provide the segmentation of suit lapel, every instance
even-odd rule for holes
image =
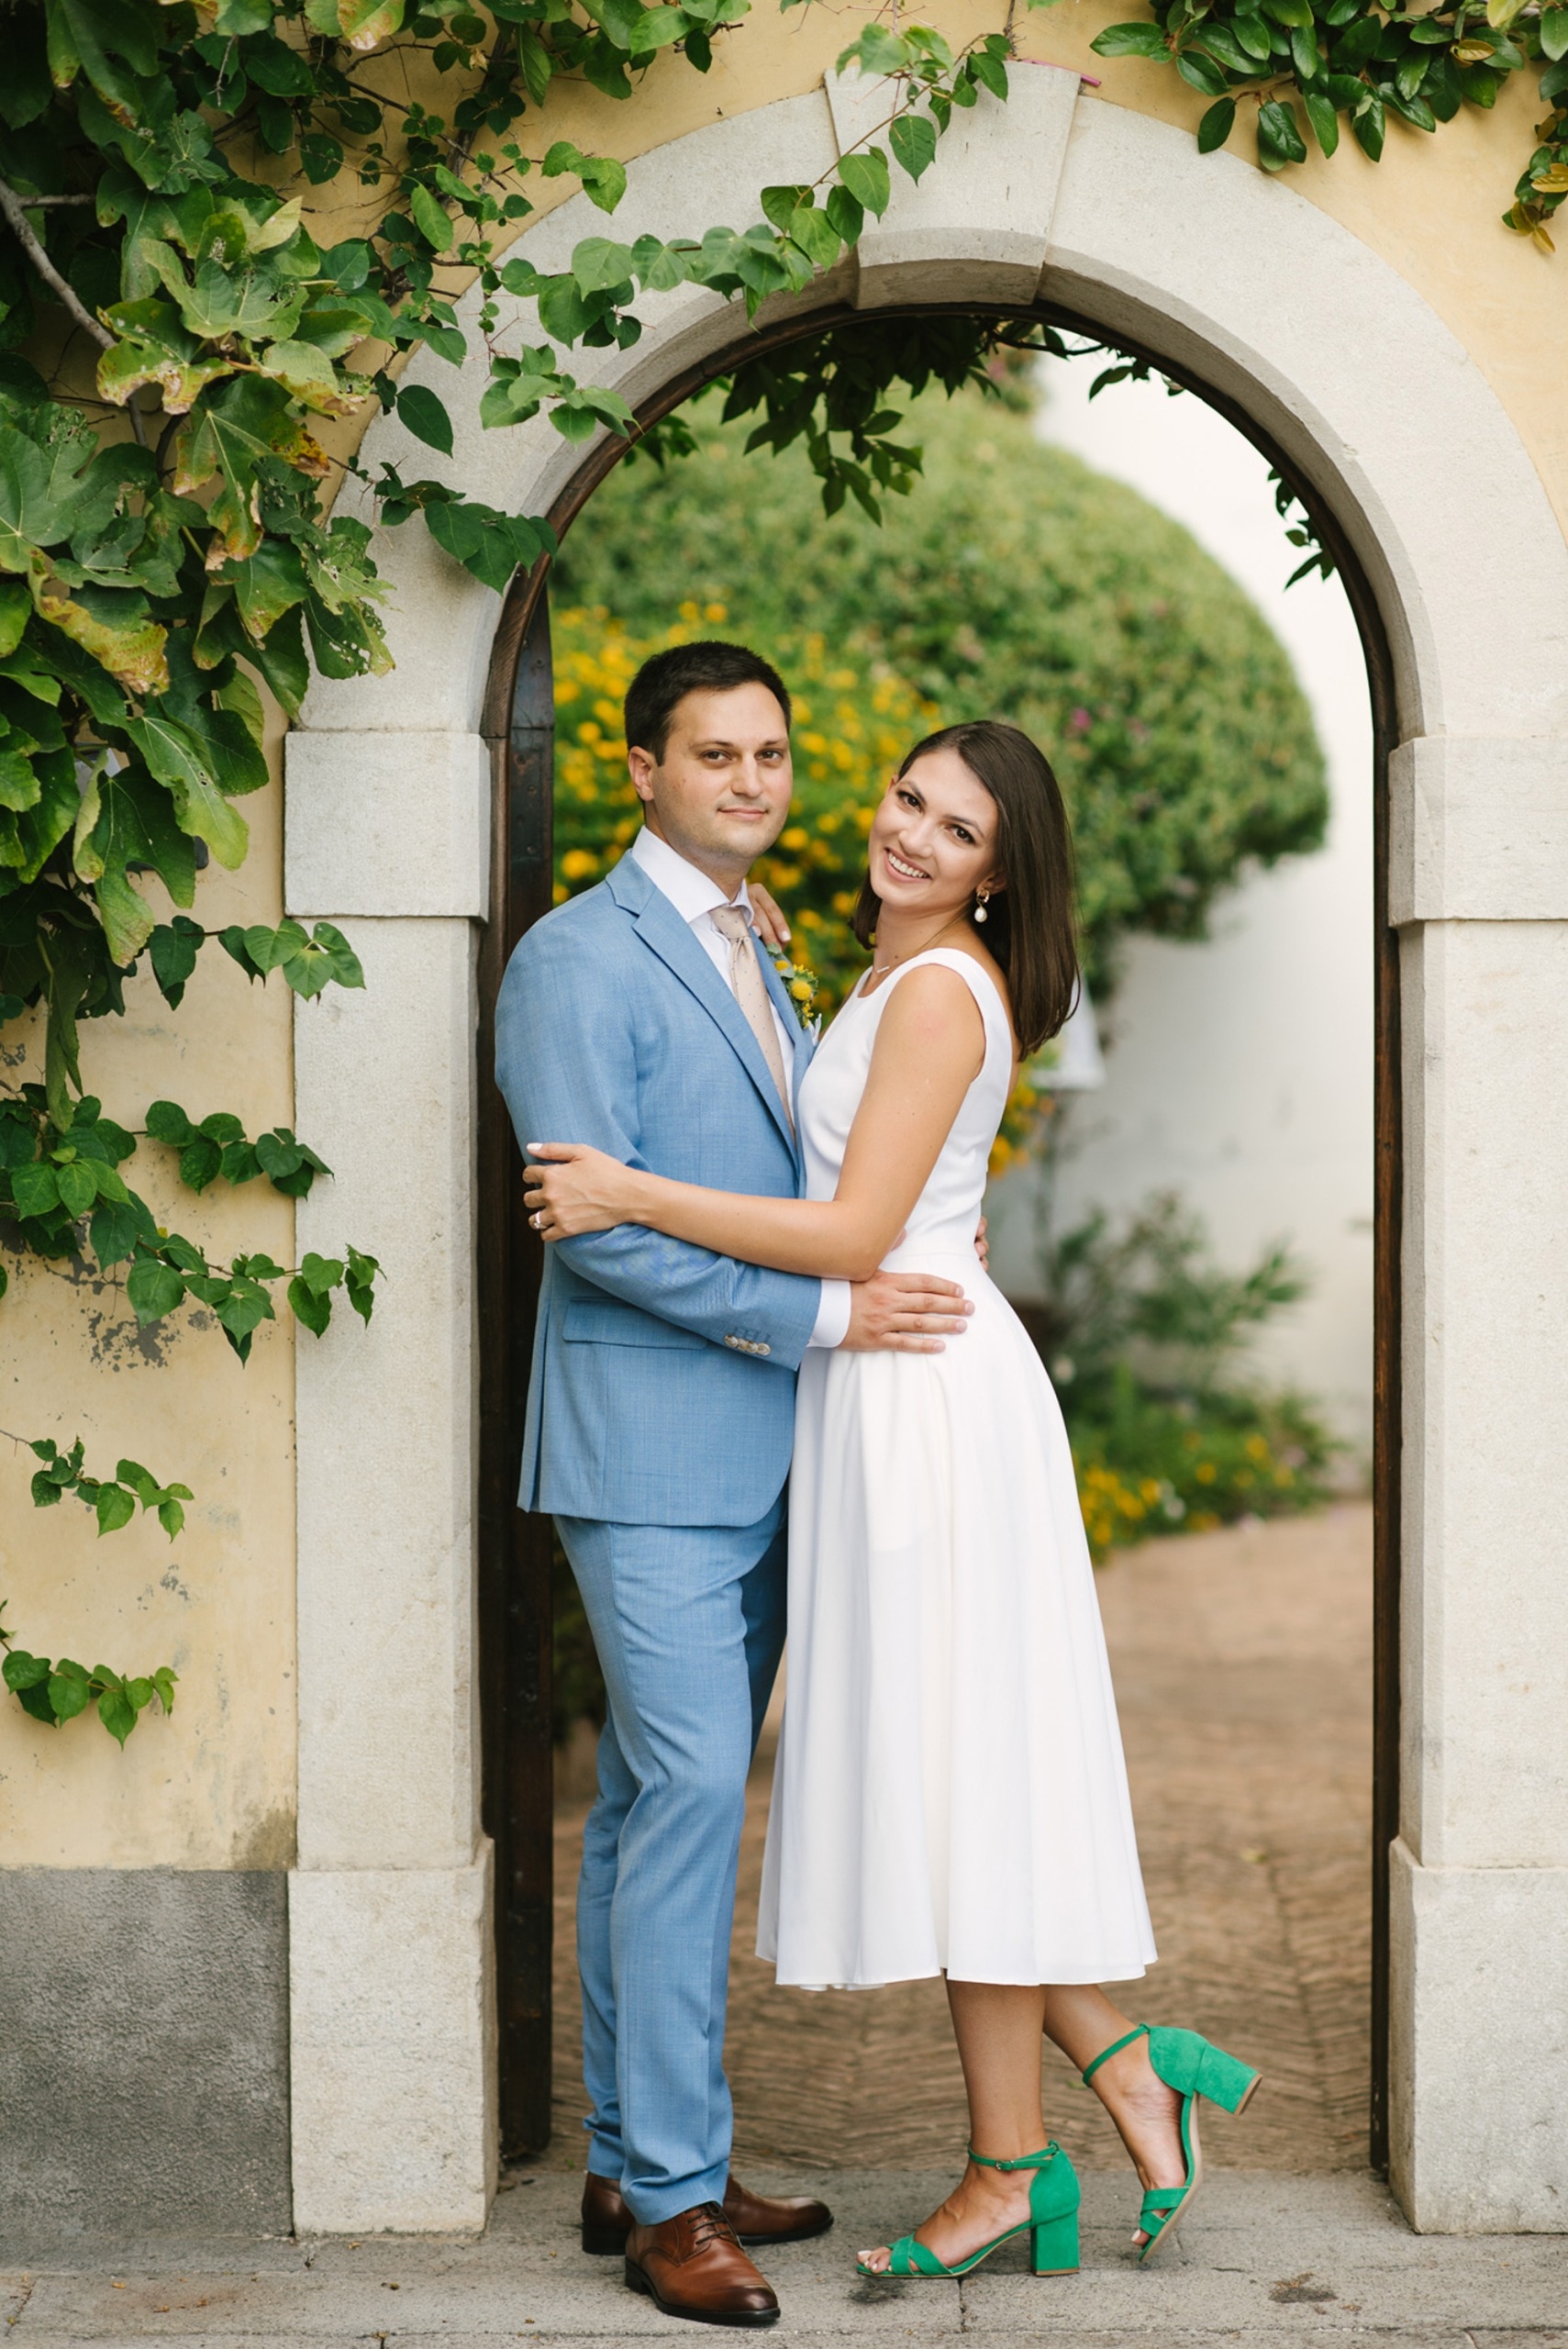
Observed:
[[[801,1157],[798,1141],[800,1085],[816,1047],[816,1039],[811,1030],[801,1023],[797,1008],[788,995],[779,975],[771,953],[764,948],[761,955],[765,983],[771,998],[776,1007],[795,1046],[792,1076],[792,1109],[796,1130],[795,1137],[797,1160]]]
[[[741,1061],[793,1152],[796,1147],[788,1115],[755,1035],[717,969],[676,909],[632,859],[624,856],[606,877],[610,892],[631,916],[640,940],[674,974],[709,1014]],[[765,964],[765,978],[777,986],[776,974]]]

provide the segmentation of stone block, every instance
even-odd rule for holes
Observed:
[[[477,1434],[474,1299],[474,930],[468,921],[343,919],[366,971],[365,991],[333,990],[297,1009],[295,1041],[297,1122],[336,1173],[298,1205],[296,1246],[338,1255],[350,1239],[383,1265],[378,1298],[368,1328],[340,1301],[323,1338],[301,1336],[295,1358],[298,1426],[299,1859],[306,1867],[428,1868],[467,1865],[477,1825],[477,1702],[474,1664],[474,1491]]]
[[[128,2230],[284,2233],[290,2228],[285,1884],[284,1873],[159,1869],[22,1869],[0,1872],[0,1948],[4,1948],[5,2085],[0,2138],[0,2226],[7,2247],[37,2258],[40,2240],[94,2237]]]
[[[488,746],[474,733],[397,729],[373,731],[302,729],[285,738],[285,905],[302,918],[333,911],[349,916],[488,917],[491,768]]]
[[[1568,920],[1568,737],[1460,738],[1429,735],[1396,748],[1390,762],[1390,919],[1396,925],[1437,920]]]
[[[1568,2232],[1568,1868],[1426,1867],[1401,1839],[1392,1850],[1391,2183],[1412,2224],[1423,2233]],[[1501,2321],[1496,2305],[1475,2314]]]
[[[1402,1003],[1405,1111],[1402,1595],[1403,1685],[1402,1830],[1414,1855],[1428,1867],[1568,1867],[1568,1618],[1562,1606],[1562,1562],[1568,1546],[1568,1253],[1562,1241],[1568,1218],[1568,923],[1431,921],[1404,933]]]
[[[983,91],[973,109],[956,109],[931,163],[917,184],[893,162],[891,203],[880,221],[869,217],[859,248],[858,305],[874,308],[910,301],[957,300],[1027,304],[1033,300],[1049,243],[1052,213],[1079,89],[1077,71],[1017,61],[1009,63],[1009,95],[1005,101]],[[866,141],[887,150],[885,128],[898,94],[893,82],[856,72],[828,76],[826,86],[840,155]]]
[[[476,2232],[484,2226],[496,2177],[495,2062],[491,1848],[486,1842],[471,1865],[437,1870],[296,1871],[289,1880],[289,1955],[295,2212],[300,2232]]]

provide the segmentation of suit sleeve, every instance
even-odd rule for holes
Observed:
[[[507,966],[496,1008],[496,1075],[521,1148],[530,1140],[569,1141],[596,1147],[629,1165],[647,1169],[638,1130],[635,1037],[625,994],[606,979],[603,955],[589,930],[548,922],[524,939]],[[821,1281],[751,1265],[633,1225],[554,1243],[573,1270],[606,1293],[723,1346],[731,1337],[768,1346],[760,1366],[797,1370],[817,1318]]]

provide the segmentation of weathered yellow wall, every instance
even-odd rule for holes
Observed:
[[[0,1425],[16,1437],[84,1438],[89,1472],[110,1475],[123,1455],[193,1487],[184,1533],[171,1545],[151,1516],[99,1540],[93,1515],[72,1497],[43,1513],[30,1505],[31,1453],[0,1442],[0,1595],[17,1646],[133,1673],[171,1662],[181,1676],[172,1718],[150,1705],[122,1753],[91,1712],[56,1730],[32,1720],[8,1695],[0,1703],[0,1865],[279,1866],[293,1859],[295,1775],[292,1324],[263,1326],[243,1367],[208,1316],[188,1309],[141,1335],[118,1287],[83,1284],[76,1292],[37,1262],[6,1253],[13,1286],[0,1308]],[[134,1130],[151,1099],[174,1098],[194,1117],[230,1108],[252,1133],[293,1121],[290,1000],[278,979],[252,987],[215,941],[205,948],[178,1014],[171,1012],[149,978],[133,984],[127,1016],[83,1027],[83,1077],[111,1116]],[[146,1141],[124,1170],[160,1218],[222,1258],[258,1247],[292,1263],[293,1208],[261,1178],[236,1191],[220,1183],[198,1197],[176,1182],[172,1152]],[[195,910],[208,929],[281,918],[281,792],[276,784],[242,803],[254,846],[238,874],[208,868]],[[8,1065],[7,1079],[39,1074],[41,1020],[27,1066]]]
[[[19,1644],[133,1670],[171,1660],[183,1675],[172,1720],[148,1711],[123,1756],[93,1720],[51,1731],[0,1702],[0,1861],[16,1865],[282,1865],[292,1856],[295,1772],[294,1655],[293,1335],[288,1324],[263,1329],[243,1370],[216,1330],[179,1324],[142,1342],[118,1294],[82,1296],[62,1317],[57,1279],[29,1264],[0,1309],[0,1407],[14,1434],[87,1438],[91,1464],[110,1469],[123,1453],[195,1488],[186,1534],[172,1547],[149,1521],[100,1542],[79,1504],[38,1515],[27,1499],[32,1456],[0,1444],[0,1590]],[[1514,418],[1561,516],[1568,523],[1568,250],[1551,261],[1500,226],[1538,110],[1532,77],[1520,76],[1491,117],[1470,110],[1430,138],[1391,125],[1385,159],[1374,167],[1352,143],[1287,175],[1287,184],[1340,221],[1415,285],[1468,350]],[[177,1016],[141,981],[128,1019],[86,1028],[83,1068],[111,1114],[132,1125],[148,1101],[167,1094],[193,1112],[234,1108],[251,1132],[291,1118],[290,1004],[279,983],[251,989],[217,946],[209,947]],[[721,40],[706,78],[665,56],[628,105],[582,88],[551,100],[548,135],[628,159],[703,125],[817,86],[859,18],[822,8],[780,13],[761,0],[751,19]],[[1099,28],[1131,13],[1130,0],[1063,0],[1018,22],[1019,52],[1096,75],[1103,86],[1083,102],[1127,106],[1192,129],[1206,103],[1163,67],[1095,58],[1088,44]],[[146,1144],[137,1180],[181,1228],[221,1251],[257,1245],[292,1260],[292,1210],[262,1183],[195,1199],[174,1184],[166,1153]],[[277,786],[246,804],[255,846],[239,874],[207,874],[196,908],[207,926],[280,917],[280,800]],[[919,13],[958,43],[1004,24],[1003,7],[942,3]],[[365,224],[364,193],[351,181],[326,194],[314,215],[328,241]],[[574,181],[528,182],[540,215],[573,193]],[[354,444],[351,427],[331,436],[339,454]]]
[[[1534,73],[1517,74],[1491,115],[1469,106],[1435,134],[1422,134],[1391,119],[1383,160],[1373,165],[1344,130],[1338,153],[1285,173],[1283,182],[1340,221],[1413,284],[1468,350],[1510,413],[1568,527],[1568,410],[1561,393],[1568,373],[1568,234],[1554,260],[1501,226],[1540,111]],[[585,87],[550,96],[548,134],[627,161],[706,123],[815,88],[861,22],[861,12],[796,6],[786,15],[758,0],[751,17],[717,42],[712,72],[700,77],[672,54],[662,55],[630,102],[615,102]],[[1074,67],[1101,83],[1083,102],[1120,105],[1194,130],[1207,103],[1166,67],[1132,59],[1100,60],[1089,45],[1102,28],[1140,13],[1133,0],[1058,0],[1057,6],[1018,13],[1014,33],[1020,56]],[[911,12],[958,45],[1006,25],[1006,6],[941,0]],[[335,189],[321,214],[341,236],[363,211],[362,190]],[[576,182],[530,177],[524,184],[540,217],[575,192]],[[606,232],[633,238],[639,229],[628,210]],[[1251,131],[1240,122],[1231,147],[1251,155]],[[582,374],[591,379],[592,353],[583,353]]]

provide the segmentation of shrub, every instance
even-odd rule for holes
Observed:
[[[1095,1555],[1154,1533],[1209,1529],[1247,1515],[1270,1516],[1316,1506],[1329,1496],[1328,1472],[1340,1447],[1301,1396],[1262,1391],[1243,1377],[1237,1359],[1251,1330],[1306,1293],[1306,1275],[1283,1247],[1269,1248],[1249,1273],[1229,1275],[1209,1261],[1202,1224],[1170,1194],[1158,1195],[1117,1234],[1099,1212],[1040,1251],[1043,1296],[1018,1308],[1059,1393],[1072,1443],[1086,1530]]]
[[[816,643],[833,668],[899,682],[884,753],[867,727],[864,753],[880,771],[921,724],[1003,715],[1032,732],[1057,764],[1073,819],[1086,960],[1097,993],[1113,976],[1117,940],[1131,930],[1199,938],[1214,898],[1255,858],[1265,863],[1319,845],[1328,812],[1321,754],[1287,658],[1240,587],[1180,529],[1135,495],[1038,440],[1029,417],[971,393],[916,402],[907,436],[925,446],[925,477],[909,498],[891,500],[881,529],[853,507],[823,519],[817,480],[802,452],[744,454],[745,425],[722,426],[714,399],[689,408],[699,450],[662,474],[644,463],[621,467],[596,493],[562,550],[557,576],[562,604],[602,608],[636,642],[664,641],[673,626],[736,635],[776,654]],[[802,676],[810,704],[822,687],[788,653],[790,683]]]

